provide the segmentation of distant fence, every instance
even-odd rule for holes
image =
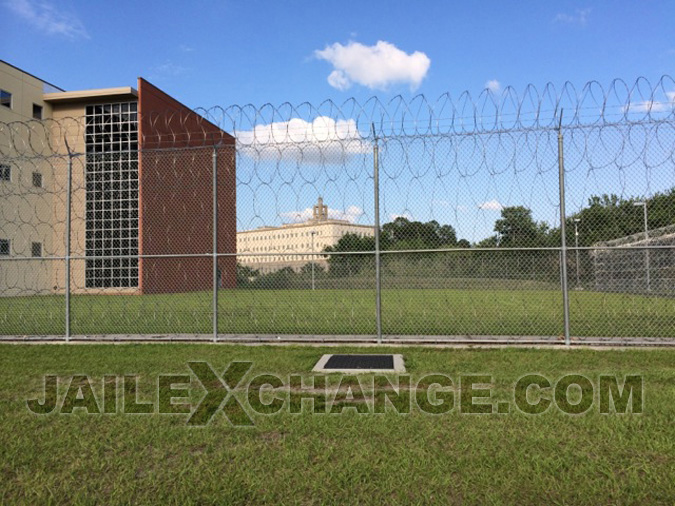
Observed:
[[[123,104],[105,104],[87,116],[0,124],[0,334],[6,338],[129,339],[296,340],[529,343],[675,343],[675,127],[675,81],[665,76],[654,86],[642,78],[630,85],[618,80],[604,88],[598,85],[514,89],[430,100],[423,97],[313,104],[199,109],[201,120],[166,111],[141,117]]]
[[[669,225],[609,241],[597,243],[591,253],[593,264],[596,290],[626,293],[660,294],[665,296],[672,295],[675,284],[675,225]]]

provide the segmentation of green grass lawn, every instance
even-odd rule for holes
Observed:
[[[514,382],[524,374],[539,373],[554,380],[567,373],[581,373],[594,380],[601,374],[641,374],[644,379],[644,414],[600,414],[596,405],[583,415],[568,415],[552,409],[539,416],[519,414],[468,415],[455,410],[443,415],[428,415],[414,408],[410,414],[356,414],[352,409],[340,414],[291,414],[284,410],[271,416],[255,415],[253,428],[233,428],[220,412],[207,427],[188,427],[185,415],[73,414],[34,415],[27,410],[26,400],[40,395],[44,373],[65,377],[82,373],[94,379],[94,392],[100,396],[102,375],[139,374],[140,399],[150,400],[158,374],[167,373],[187,374],[187,361],[207,360],[219,373],[234,359],[254,362],[248,377],[265,372],[279,375],[306,374],[321,355],[336,348],[158,344],[90,345],[4,345],[0,346],[0,502],[19,504],[150,504],[261,504],[265,503],[334,504],[460,503],[468,504],[672,504],[675,499],[675,350],[577,350],[396,348],[395,353],[403,353],[408,371],[414,379],[429,373],[443,373],[456,380],[462,374],[481,373],[493,376],[493,400],[509,400]],[[377,352],[394,350],[383,348],[339,348],[343,351]],[[198,400],[204,391],[197,388],[190,393]]]
[[[382,296],[383,331],[387,334],[423,335],[533,335],[556,336],[562,334],[562,295],[556,290],[400,289],[384,289]],[[375,334],[375,294],[373,290],[240,290],[221,290],[219,297],[219,329],[220,333],[323,334]],[[72,300],[71,322],[73,334],[127,333],[132,334],[173,333],[211,333],[211,292],[185,294],[127,296],[73,295]],[[675,337],[675,299],[623,294],[588,292],[570,292],[571,332],[573,336],[640,337]],[[0,298],[0,335],[64,334],[64,296],[35,296],[27,297]]]

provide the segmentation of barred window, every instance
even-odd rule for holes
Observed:
[[[0,239],[0,256],[8,256],[10,253],[10,240],[6,239]]]
[[[42,188],[43,186],[43,178],[41,173],[37,172],[33,172],[32,175],[32,183],[34,187]]]
[[[42,257],[42,243],[40,242],[32,242],[31,247],[31,256],[34,257]]]
[[[4,106],[11,109],[12,105],[12,94],[4,90],[0,89],[0,105]]]
[[[11,166],[4,164],[0,164],[0,181],[11,181]]]
[[[107,257],[90,259],[86,261],[85,278],[87,287],[138,287],[138,258],[129,258],[138,254],[139,222],[138,133],[137,102],[86,106],[86,113],[86,256],[91,257]]]

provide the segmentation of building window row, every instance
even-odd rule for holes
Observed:
[[[298,245],[272,246],[259,246],[248,248],[243,248],[239,250],[240,253],[257,252],[266,252],[273,251],[271,252],[286,250],[302,252],[307,251],[314,252],[318,252],[322,250],[320,249],[324,247],[328,244],[321,242],[319,242],[314,245],[314,251],[312,251],[310,244]]]
[[[312,232],[303,232],[299,233],[279,234],[259,236],[254,235],[241,237],[243,242],[269,241],[267,240],[282,239],[297,237],[310,237],[312,234]],[[372,235],[366,233],[362,231],[343,231],[339,235],[353,234],[357,235],[361,237],[366,237]],[[318,231],[313,234],[319,236],[324,235]]]
[[[0,106],[3,106],[12,109],[12,93],[2,89],[0,89]],[[32,119],[43,120],[43,107],[38,104],[33,104],[32,109]]]
[[[312,235],[312,232],[298,232],[294,233],[275,234],[262,236],[254,236],[256,235],[241,238],[246,242],[251,241],[256,241],[278,239],[283,239],[295,237],[308,237]],[[320,231],[316,231],[313,235],[319,236],[323,235]]]
[[[313,258],[316,263],[325,258],[325,257],[317,255],[297,255],[292,256],[275,256],[253,257],[243,257],[240,261],[243,263],[253,264],[258,263],[268,263],[286,261],[286,262],[295,261],[311,261]]]
[[[11,182],[11,166],[6,164],[0,164],[0,181]],[[39,172],[32,172],[32,183],[33,187],[43,188],[43,175]]]
[[[11,252],[11,241],[8,239],[0,239],[0,256],[9,256]],[[31,257],[42,257],[42,253],[43,247],[41,242],[31,242]]]

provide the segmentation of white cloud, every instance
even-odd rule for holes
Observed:
[[[151,72],[154,77],[175,77],[181,75],[185,73],[187,69],[180,65],[174,63],[170,61],[165,61],[167,62],[152,67]]]
[[[74,14],[65,11],[62,6],[56,7],[47,1],[25,0],[8,0],[4,4],[34,27],[48,35],[60,35],[71,39],[84,38],[90,38],[81,20]]]
[[[623,112],[636,112],[640,113],[661,112],[675,108],[675,91],[666,92],[667,101],[655,101],[651,100],[636,102],[623,107]]]
[[[561,23],[567,24],[571,24],[583,26],[587,24],[591,11],[590,7],[585,9],[577,9],[574,14],[558,13],[554,19],[554,21]]]
[[[495,94],[499,93],[501,90],[501,83],[497,80],[488,80],[485,84],[485,88]]]
[[[345,120],[336,120],[321,115],[310,122],[297,118],[288,121],[254,126],[253,130],[236,132],[236,136],[240,152],[256,160],[291,161],[318,164],[342,164],[355,155],[372,152],[370,144],[362,138],[353,119]]]
[[[661,102],[651,101],[643,101],[639,102],[633,103],[627,106],[624,106],[624,112],[628,111],[633,112],[642,112],[646,113],[651,112],[658,112],[662,111],[666,109],[666,104]]]
[[[364,215],[364,210],[356,206],[349,206],[347,209],[343,210],[328,208],[328,215],[329,219],[335,219],[346,220],[353,223],[357,221],[360,217]],[[291,222],[298,223],[310,220],[313,216],[313,208],[307,208],[301,211],[295,211],[280,213],[280,217],[290,220]]]
[[[334,70],[328,77],[327,82],[333,87],[341,91],[345,91],[351,86],[351,82],[349,79],[342,71]]]
[[[314,55],[318,58],[330,62],[334,68],[328,78],[329,85],[340,90],[346,90],[354,83],[362,85],[372,89],[386,90],[390,85],[397,83],[409,84],[412,90],[418,88],[428,72],[431,61],[425,53],[418,51],[408,54],[398,48],[393,44],[383,41],[378,41],[374,46],[367,46],[360,43],[351,41],[346,46],[336,42],[322,50],[315,50]]]
[[[499,201],[495,200],[491,200],[482,203],[478,205],[478,208],[482,210],[496,211],[500,211],[503,207],[501,203]]]

